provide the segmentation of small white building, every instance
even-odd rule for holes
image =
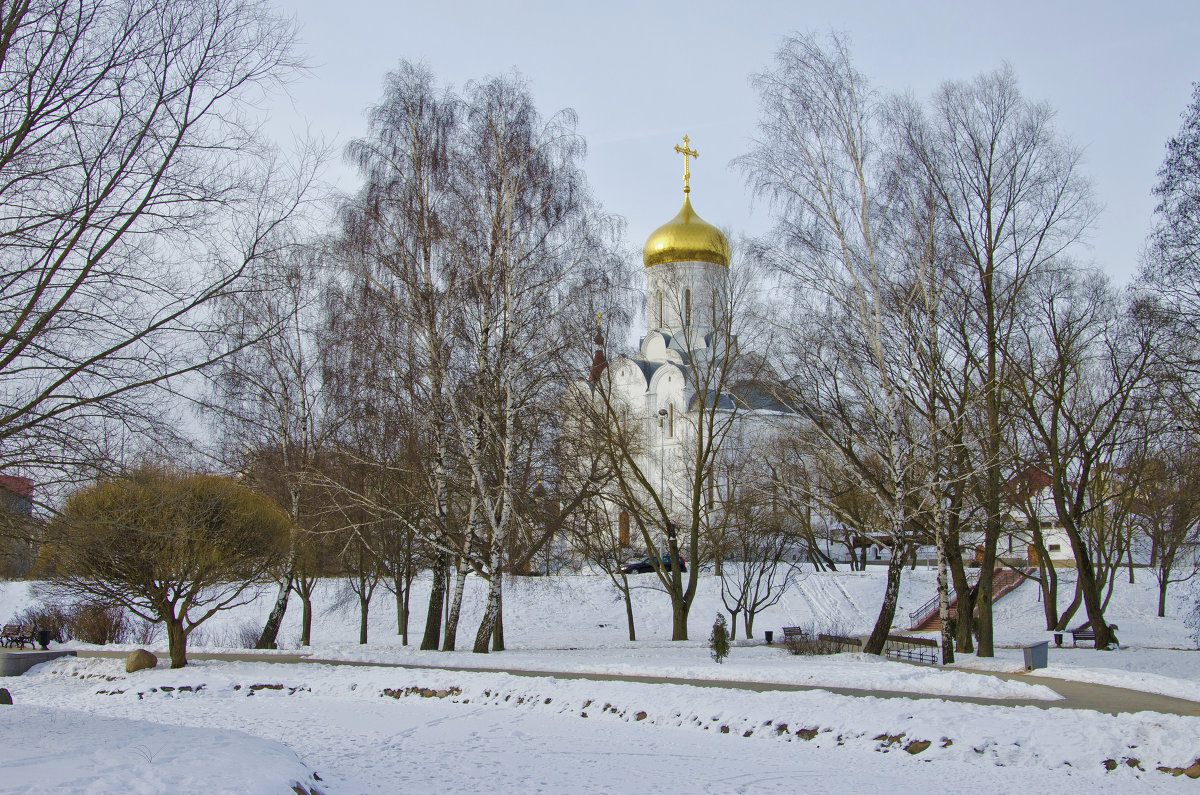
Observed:
[[[1050,488],[1052,479],[1047,474],[1032,465],[1010,480],[1006,487],[1008,508],[1008,523],[998,543],[997,555],[1011,563],[1024,562],[1036,566],[1038,553],[1035,545],[1033,528],[1036,527],[1041,536],[1048,562],[1056,568],[1075,568],[1076,562],[1070,540],[1058,518]]]

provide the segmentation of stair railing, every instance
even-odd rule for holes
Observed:
[[[913,630],[929,618],[932,614],[938,610],[939,595],[935,594],[930,600],[916,610],[909,613],[910,622],[909,631]]]

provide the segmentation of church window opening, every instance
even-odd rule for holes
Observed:
[[[692,293],[690,288],[685,290],[685,324],[690,325],[692,320]]]
[[[673,438],[674,434],[674,408],[673,403],[668,406],[668,436]]]
[[[712,292],[712,323],[714,328],[718,326],[717,291],[715,288]]]
[[[623,510],[619,515],[619,542],[620,546],[625,547],[630,546],[630,537],[629,514]]]
[[[658,290],[657,315],[657,325],[661,328],[664,324],[663,299],[663,292]]]

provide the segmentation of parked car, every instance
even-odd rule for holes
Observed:
[[[647,557],[642,560],[625,564],[618,569],[616,573],[629,574],[635,574],[648,573],[654,571],[654,565],[651,557]],[[669,570],[672,566],[670,555],[663,555],[663,566]],[[686,559],[681,557],[679,561],[680,567],[680,571],[686,573],[687,569],[686,564]]]

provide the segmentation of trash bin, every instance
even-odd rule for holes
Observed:
[[[764,631],[765,636],[766,644],[771,645],[773,642],[773,631],[769,630]]]
[[[1046,668],[1048,664],[1048,641],[1043,641],[1024,647],[1023,651],[1025,667],[1030,670],[1042,668]]]

